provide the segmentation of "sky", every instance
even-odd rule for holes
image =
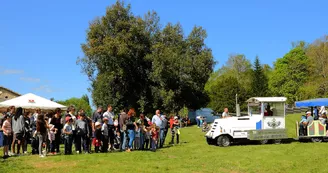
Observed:
[[[81,73],[81,67],[76,64],[77,57],[84,56],[80,46],[85,40],[89,22],[99,16],[104,16],[107,7],[113,4],[115,0],[51,0],[47,1],[43,0],[20,1],[16,0],[1,0],[0,5],[0,85],[22,94],[33,93],[49,99],[64,100],[73,97],[80,97],[84,94],[92,95],[86,90],[90,85],[87,76]],[[142,16],[150,10],[156,11],[160,17],[163,26],[169,22],[174,23],[180,22],[184,29],[186,36],[195,25],[204,27],[209,35],[206,41],[207,46],[212,49],[214,58],[217,63],[215,70],[225,64],[230,54],[242,53],[252,61],[258,55],[262,63],[272,65],[276,59],[282,57],[292,48],[291,43],[297,41],[303,40],[310,43],[328,33],[328,27],[326,7],[328,6],[328,0],[314,0],[310,1],[302,0],[273,0],[269,1],[257,0],[210,0],[167,0],[163,1],[149,0],[126,0],[127,3],[131,3],[132,11],[135,15]]]

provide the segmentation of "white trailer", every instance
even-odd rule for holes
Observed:
[[[228,146],[232,143],[242,140],[259,141],[264,144],[272,140],[276,143],[280,143],[282,139],[287,139],[287,133],[285,127],[285,103],[287,99],[284,97],[254,97],[247,100],[248,106],[248,116],[227,117],[229,118],[216,119],[212,125],[211,128],[205,136],[208,144],[215,144],[223,147]]]

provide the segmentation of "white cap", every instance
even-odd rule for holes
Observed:
[[[311,111],[307,111],[306,114],[311,114]]]
[[[175,115],[174,119],[178,119],[177,115],[176,117]]]
[[[100,122],[96,122],[95,125],[96,126],[100,125]]]

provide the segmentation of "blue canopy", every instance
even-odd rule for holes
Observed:
[[[328,106],[328,98],[317,98],[319,99],[314,99],[301,101],[295,102],[296,107],[307,107],[322,106]]]

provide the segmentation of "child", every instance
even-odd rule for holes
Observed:
[[[120,138],[120,132],[118,126],[118,121],[116,118],[114,121],[114,132],[115,136],[114,145],[114,149],[119,149],[121,139]]]
[[[145,145],[144,149],[147,150],[149,149],[149,145],[151,137],[151,129],[152,128],[149,127],[145,128]]]
[[[2,127],[2,128],[4,136],[3,145],[4,146],[3,151],[3,159],[5,159],[9,157],[9,152],[10,138],[12,137],[11,122],[11,117],[7,115],[7,116],[4,117],[5,122],[4,120]]]
[[[137,125],[135,131],[135,142],[134,140],[135,144],[135,150],[139,150],[140,148],[140,132],[141,134],[140,128],[140,124],[137,123]]]
[[[174,137],[176,134],[176,138],[177,144],[179,144],[179,140],[180,130],[179,132],[180,124],[177,116],[175,116],[174,119],[173,128],[172,135],[172,139],[171,143],[174,144]]]
[[[49,129],[48,136],[50,143],[50,150],[53,155],[57,154],[55,152],[55,134],[57,133],[57,129],[54,128],[54,125],[50,124],[49,125]]]
[[[96,127],[95,132],[95,138],[93,138],[93,144],[95,147],[95,152],[97,153],[99,152],[99,148],[101,145],[101,135],[102,137],[101,130],[101,126],[100,122],[96,122],[95,125],[95,129]]]
[[[151,147],[152,145],[151,151],[155,152],[156,150],[157,143],[158,137],[158,130],[159,132],[158,126],[157,128],[155,124],[153,124],[151,130],[151,140],[152,138]]]
[[[306,121],[306,117],[307,116],[303,115],[301,117],[300,125],[301,124]]]
[[[102,152],[107,152],[108,150],[109,133],[108,122],[108,118],[106,117],[104,118],[103,119],[104,122],[101,129],[102,135]]]
[[[73,154],[72,153],[72,143],[73,139],[72,135],[73,137],[72,125],[73,121],[71,117],[68,116],[65,118],[66,122],[66,123],[63,129],[63,133],[65,137],[65,143],[64,141],[65,149],[65,155]]]

